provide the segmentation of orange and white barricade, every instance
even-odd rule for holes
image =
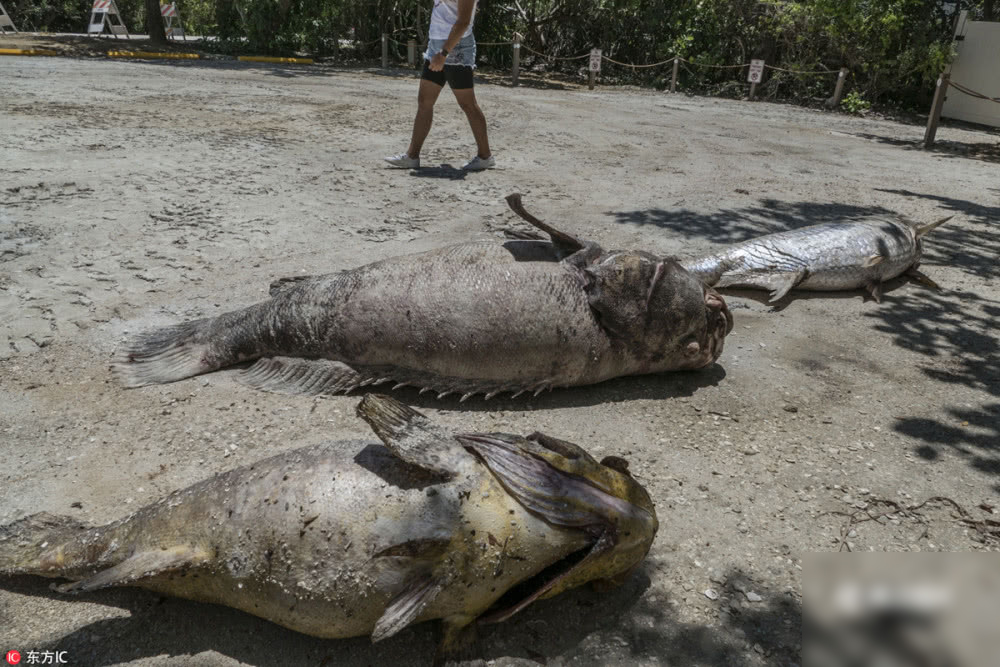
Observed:
[[[88,34],[103,34],[106,28],[114,36],[124,35],[128,38],[129,34],[117,7],[115,0],[94,0],[90,21],[88,25]]]
[[[161,4],[160,6],[166,37],[173,39],[180,37],[187,41],[182,24],[180,14],[175,2],[167,4]]]
[[[9,28],[13,33],[17,33],[16,27],[14,26],[13,22],[9,16],[1,3],[0,4],[0,34],[5,34]]]

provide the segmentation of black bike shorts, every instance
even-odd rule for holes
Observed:
[[[432,71],[429,67],[429,61],[425,60],[421,75],[421,79],[425,79],[443,87],[447,82],[453,90],[469,89],[473,88],[473,67],[462,65],[452,65],[448,64],[444,65],[443,71]]]

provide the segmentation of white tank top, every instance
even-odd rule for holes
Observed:
[[[458,0],[435,0],[431,18],[429,33],[429,39],[447,39],[452,29],[458,18]],[[473,25],[476,8],[474,4],[472,17],[470,19],[470,25],[462,37],[470,36],[473,31]]]

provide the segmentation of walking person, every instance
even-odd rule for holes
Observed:
[[[418,95],[418,105],[410,144],[406,152],[385,159],[391,166],[415,170],[420,167],[420,151],[433,123],[433,108],[445,83],[449,84],[459,105],[467,116],[478,150],[477,155],[464,165],[463,169],[476,171],[493,168],[496,163],[489,146],[486,119],[476,100],[473,85],[473,71],[475,67],[476,45],[473,33],[473,23],[477,0],[434,0],[429,33],[429,42],[425,54]]]

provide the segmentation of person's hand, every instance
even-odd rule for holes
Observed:
[[[431,71],[438,72],[442,71],[446,61],[446,57],[443,53],[439,53],[434,55],[430,61],[429,68]]]

